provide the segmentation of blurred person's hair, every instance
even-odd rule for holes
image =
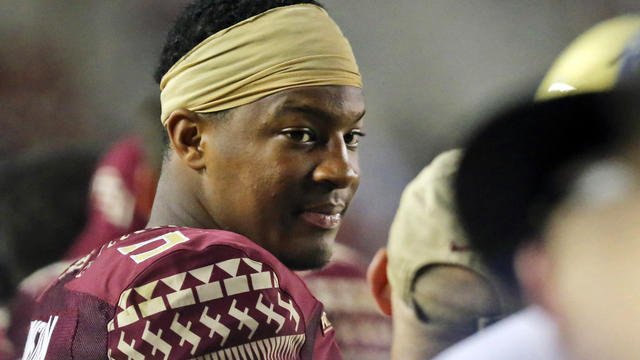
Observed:
[[[640,92],[636,89],[621,89],[609,92],[573,95],[534,104],[528,104],[505,111],[495,116],[468,139],[455,183],[455,191],[460,220],[469,237],[472,247],[481,254],[489,266],[514,289],[518,288],[514,264],[515,253],[524,244],[543,240],[542,232],[551,212],[558,203],[566,197],[584,165],[607,156],[622,148],[637,144],[640,131]]]
[[[86,220],[86,206],[90,179],[99,155],[98,149],[84,146],[62,150],[40,149],[17,155],[0,162],[0,251],[9,270],[7,277],[11,284],[15,284],[34,271],[61,258],[67,248],[82,230]]]
[[[630,88],[637,84],[640,77],[640,16],[635,14],[625,14],[596,24],[578,37],[557,57],[541,82],[535,94],[534,101],[541,101],[583,93],[605,91],[615,88]],[[524,224],[535,220],[531,218],[518,218],[521,214],[510,213],[502,224],[491,223],[486,225],[486,233],[494,231],[495,238],[487,243],[488,247],[483,255],[488,262],[501,273],[505,275],[512,287],[516,286],[512,265],[514,252],[518,244],[508,240],[501,243],[504,239],[512,239],[516,233],[532,236],[535,229],[539,229],[541,224]],[[587,133],[585,137],[580,137],[580,127],[575,124],[575,119],[564,119],[556,114],[549,114],[557,120],[557,124],[549,124],[550,129],[537,129],[540,136],[549,136],[549,138],[538,138],[539,145],[548,140],[557,143],[558,147],[553,149],[559,151],[561,147],[568,147],[563,153],[549,160],[545,169],[534,169],[528,166],[529,158],[521,158],[520,168],[511,169],[521,173],[523,183],[539,181],[546,170],[550,169],[554,163],[565,160],[563,157],[581,149],[569,147],[579,141],[588,141],[580,144],[585,148],[591,139]],[[469,141],[473,143],[483,136],[481,132],[492,132],[488,128],[492,126],[496,127],[496,134],[517,130],[508,127],[500,128],[497,121],[484,129]],[[576,138],[568,138],[564,144],[554,136],[571,127],[576,129],[570,133],[576,134]],[[526,121],[519,119],[514,109],[512,113],[505,112],[501,116],[512,117],[515,124]],[[514,205],[510,199],[499,194],[500,206]],[[548,205],[561,195],[551,191],[546,194]],[[484,214],[489,218],[493,210],[487,204],[476,204],[475,207],[486,207],[488,212]],[[502,226],[505,230],[504,237],[498,233]],[[522,116],[530,116],[527,110],[522,110]],[[544,156],[541,154],[526,154],[531,157]],[[528,141],[533,143],[533,134],[529,134]],[[506,169],[506,165],[495,170],[499,172]],[[514,198],[514,202],[531,200]],[[504,184],[508,184],[508,178],[503,178]],[[495,144],[495,146],[505,146],[508,144]],[[524,171],[535,171],[525,175]],[[505,159],[512,155],[505,153]],[[475,154],[468,154],[472,159]],[[593,138],[599,134],[591,134]],[[520,203],[521,208],[526,203]],[[472,211],[467,208],[462,211]],[[517,156],[525,156],[521,153]]]

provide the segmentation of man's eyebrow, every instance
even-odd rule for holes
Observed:
[[[355,116],[355,121],[353,122],[357,122],[359,121],[364,117],[366,113],[366,109],[363,109],[362,112],[358,113],[356,117]]]
[[[277,111],[276,116],[288,112],[294,112],[301,113],[317,118],[327,118],[332,119],[337,116],[333,113],[323,109],[319,107],[311,106],[303,104],[285,104]],[[353,123],[360,121],[365,114],[367,110],[363,110],[363,111],[357,114],[354,119]]]

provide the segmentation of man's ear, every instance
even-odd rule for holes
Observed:
[[[165,124],[166,129],[171,145],[177,156],[183,160],[188,166],[195,170],[199,171],[205,168],[204,153],[202,143],[202,134],[207,124],[205,120],[196,113],[185,109],[178,109],[171,113]]]
[[[374,256],[367,270],[367,281],[374,298],[381,312],[390,317],[392,313],[391,300],[391,289],[388,282],[387,273],[387,252],[386,248],[381,248]]]
[[[525,295],[529,301],[540,306],[550,313],[555,313],[557,308],[555,305],[551,288],[551,275],[552,271],[548,252],[541,241],[531,241],[531,242],[521,246],[517,249],[514,259],[514,266],[517,278]]]

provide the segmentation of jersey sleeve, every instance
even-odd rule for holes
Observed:
[[[240,249],[225,245],[213,245],[203,250],[195,251],[183,250],[174,252],[149,266],[121,292],[113,319],[107,324],[108,338],[108,358],[113,360],[148,359],[180,360],[185,359],[264,359],[269,358],[298,359],[306,338],[305,320],[302,312],[289,293],[280,287],[278,273],[259,258],[250,257]]]

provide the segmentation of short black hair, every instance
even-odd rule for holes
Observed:
[[[312,4],[323,7],[320,3],[312,0],[198,0],[188,4],[175,21],[167,36],[160,58],[159,64],[154,75],[155,80],[159,83],[166,72],[183,56],[202,41],[217,32],[244,20],[273,8],[299,4]]]
[[[507,110],[495,116],[471,136],[464,146],[465,150],[454,183],[454,191],[460,222],[467,234],[472,248],[479,253],[489,266],[515,291],[519,288],[513,265],[515,253],[521,245],[541,240],[550,214],[569,193],[576,179],[585,167],[600,159],[618,154],[640,136],[640,94],[636,89],[592,94],[575,95],[535,104],[530,103]]]

